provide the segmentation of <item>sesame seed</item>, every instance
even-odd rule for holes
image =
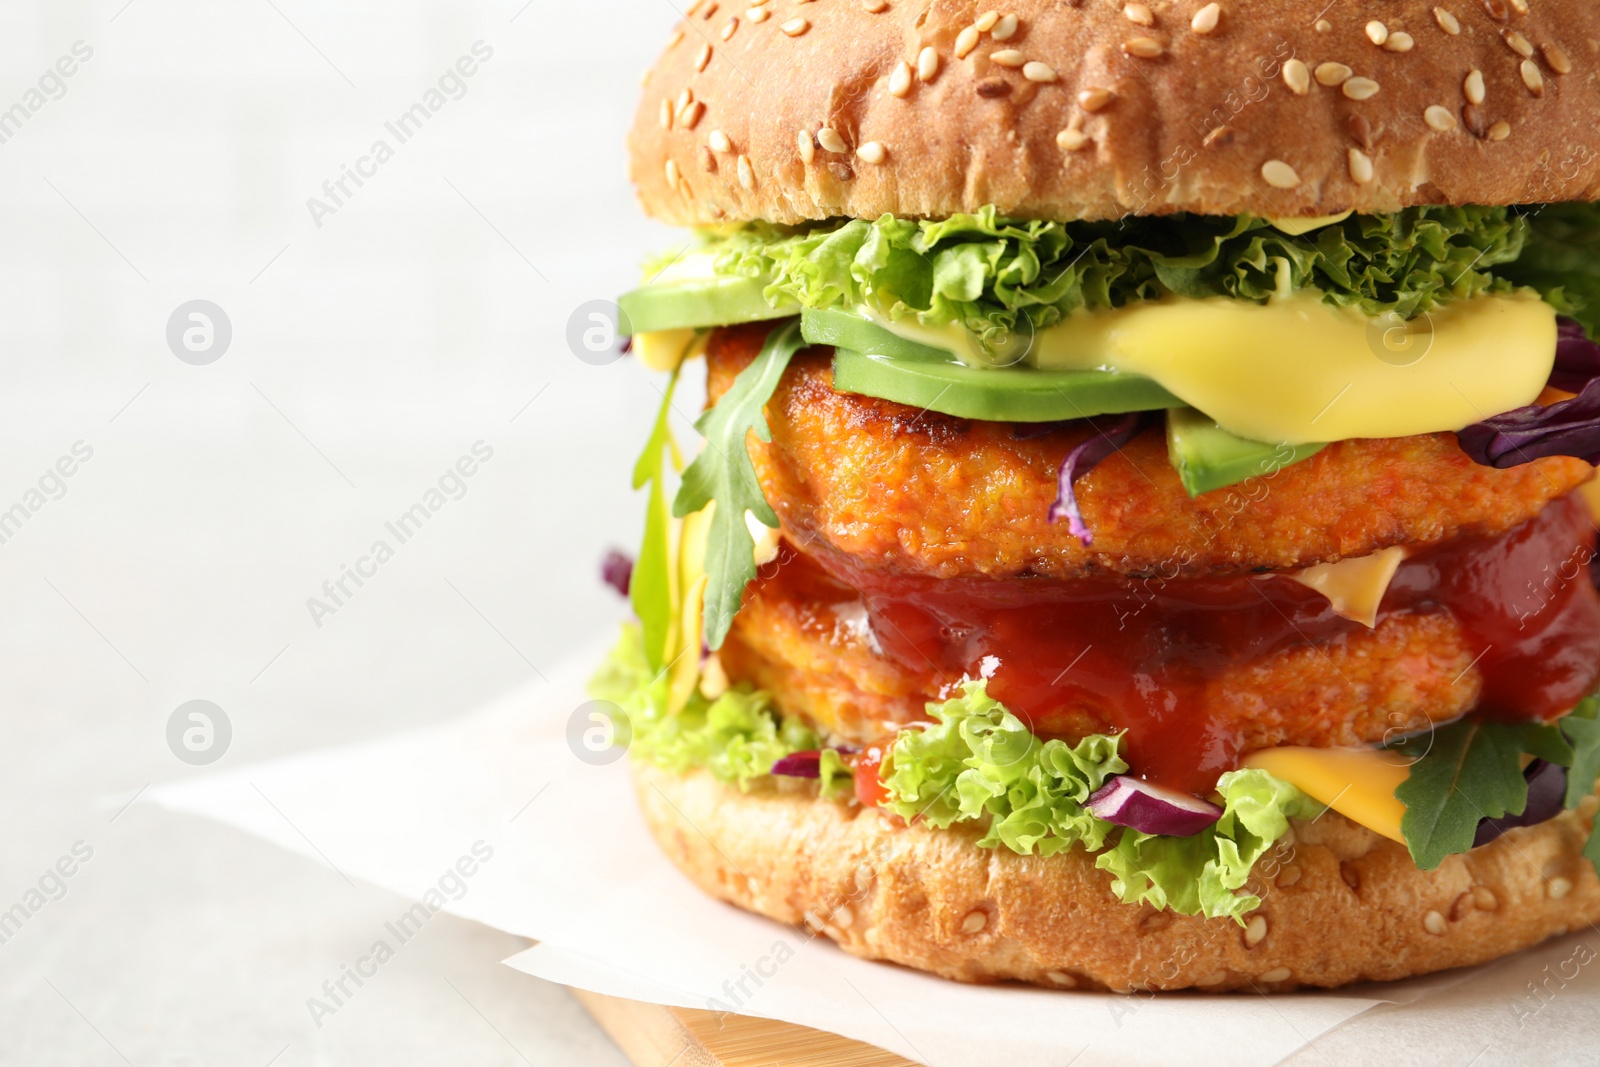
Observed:
[[[694,0],[686,9],[684,13],[686,18],[692,17],[697,14],[700,8],[704,6],[704,0]]]
[[[1012,13],[1008,13],[1000,18],[991,31],[992,38],[997,41],[1004,41],[1010,39],[1017,31],[1019,27],[1018,17]]]
[[[987,916],[982,910],[973,910],[966,915],[962,921],[961,928],[964,933],[975,934],[984,929],[987,923]]]
[[[711,19],[716,13],[719,8],[719,4],[713,0],[706,8],[702,17],[706,20]]]
[[[1260,915],[1255,915],[1248,922],[1243,933],[1243,939],[1246,946],[1252,948],[1259,944],[1267,935],[1268,927],[1265,917]]]
[[[1483,74],[1481,70],[1473,69],[1466,78],[1463,85],[1463,92],[1468,101],[1476,106],[1484,103],[1486,98],[1486,88]]]
[[[1482,6],[1491,17],[1501,21],[1506,21],[1509,14],[1507,6],[1502,0],[1482,0]]]
[[[1527,0],[1510,0],[1512,7],[1517,13],[1525,15],[1530,13],[1530,9]]]
[[[1325,62],[1315,67],[1315,77],[1318,83],[1328,87],[1336,87],[1341,85],[1353,75],[1352,69],[1344,64],[1336,62]]]
[[[1298,866],[1285,866],[1274,881],[1278,888],[1286,888],[1291,887],[1299,882],[1303,875],[1303,869]],[[1352,152],[1359,151],[1352,148]]]
[[[868,164],[881,164],[887,156],[887,151],[882,143],[875,141],[869,141],[859,146],[856,155]]]
[[[974,85],[974,90],[980,97],[988,99],[1001,97],[1010,93],[1012,87],[1010,83],[1001,77],[990,77],[977,81]]]
[[[825,924],[813,911],[808,910],[803,913],[803,920],[806,926],[816,931],[820,932]]]
[[[1370,153],[1373,149],[1374,141],[1373,133],[1370,121],[1365,116],[1358,114],[1352,114],[1348,120],[1349,132],[1356,142],[1365,150]]]
[[[1005,49],[996,51],[990,54],[989,58],[995,64],[1009,68],[1020,68],[1026,63],[1025,55],[1018,49]]]
[[[832,918],[835,925],[842,928],[849,928],[853,923],[854,916],[852,911],[848,905],[842,905],[833,912]]]
[[[1141,26],[1150,27],[1155,24],[1155,18],[1149,7],[1142,3],[1127,3],[1123,9],[1123,14],[1128,21]]]
[[[979,18],[972,24],[980,33],[987,32],[995,26],[999,19],[999,13],[995,11],[988,11],[979,16]]]
[[[889,7],[888,0],[863,0],[863,8],[867,13],[876,14],[886,11]]]
[[[674,106],[676,113],[680,115],[686,111],[694,99],[693,89],[689,88],[685,88],[679,95]]]
[[[909,63],[903,60],[896,65],[890,76],[888,85],[890,93],[894,96],[903,98],[909,94],[912,86],[913,72]]]
[[[1219,4],[1213,2],[1206,5],[1197,11],[1191,21],[1191,31],[1202,36],[1212,34],[1218,27],[1222,12]]]
[[[918,53],[916,74],[919,79],[924,82],[930,82],[937,74],[940,67],[940,59],[938,54],[932,46],[926,46]]]
[[[709,64],[713,54],[713,47],[708,43],[703,45],[694,62],[695,70],[698,72],[704,71]]]
[[[708,137],[708,143],[713,150],[719,153],[726,153],[732,150],[732,142],[725,133],[719,130],[712,130]]]
[[[1414,38],[1408,33],[1404,31],[1396,31],[1391,34],[1383,46],[1386,51],[1398,53],[1405,53],[1411,51],[1415,45]]]
[[[1228,976],[1227,972],[1224,970],[1215,972],[1196,981],[1196,985],[1200,987],[1207,987],[1219,985],[1226,981]]]
[[[720,32],[720,36],[723,41],[727,41],[733,36],[739,25],[739,19],[736,17],[731,17]]]
[[[678,124],[685,129],[693,129],[705,111],[705,104],[700,101],[694,101],[683,111],[678,114]]]
[[[1332,27],[1332,23],[1326,19],[1318,19],[1314,24],[1314,29],[1320,33],[1325,33],[1331,31]]]
[[[1570,73],[1573,68],[1570,60],[1564,51],[1558,46],[1554,44],[1544,44],[1541,49],[1546,62],[1557,75],[1564,75]]]
[[[1427,932],[1436,936],[1444,935],[1447,928],[1447,921],[1439,911],[1430,910],[1425,915],[1423,921],[1424,928]]]
[[[770,12],[764,7],[753,7],[746,12],[746,17],[753,23],[759,23],[763,22],[770,16]]]
[[[1507,29],[1502,31],[1502,37],[1506,44],[1515,52],[1524,58],[1531,58],[1534,54],[1534,49],[1531,43],[1520,33],[1514,30]]]
[[[1122,49],[1125,54],[1139,58],[1150,59],[1156,58],[1162,55],[1164,51],[1163,45],[1154,38],[1140,35],[1122,44]]]
[[[796,137],[798,152],[803,164],[809,165],[813,162],[815,154],[815,146],[812,136],[809,131],[799,130]]]
[[[1078,103],[1085,111],[1093,113],[1101,111],[1110,105],[1115,99],[1116,94],[1111,89],[1100,87],[1091,87],[1080,91],[1077,96]]]
[[[1065,988],[1074,988],[1077,984],[1076,979],[1071,975],[1064,972],[1056,971],[1047,971],[1045,976],[1048,981],[1055,985]]]
[[[1057,79],[1057,74],[1051,67],[1042,62],[1030,61],[1023,66],[1023,75],[1027,80],[1040,83],[1054,83]]]
[[[1303,61],[1297,58],[1291,58],[1284,63],[1282,70],[1282,76],[1287,86],[1297,95],[1306,95],[1309,91],[1311,80],[1311,74]]]
[[[1477,907],[1481,910],[1492,912],[1498,910],[1499,902],[1493,891],[1484,885],[1475,885],[1471,889]]]
[[[1432,129],[1439,132],[1448,132],[1454,130],[1458,124],[1456,117],[1450,110],[1438,105],[1432,105],[1424,110],[1424,122]]]
[[[665,164],[664,171],[665,177],[668,184],[675,189],[679,186],[680,174],[678,166],[675,160],[668,159]]]
[[[716,157],[712,149],[706,146],[700,146],[698,154],[702,165],[702,169],[708,173],[714,173],[718,168]]]
[[[1535,97],[1542,97],[1544,93],[1544,77],[1532,59],[1524,59],[1520,65],[1520,72],[1524,84]]]
[[[1258,980],[1265,983],[1281,983],[1287,981],[1291,978],[1292,973],[1290,969],[1286,967],[1278,967],[1262,974],[1258,976]]]
[[[1460,22],[1454,14],[1442,7],[1435,6],[1433,12],[1436,22],[1443,31],[1452,36],[1460,35],[1461,30]]]
[[[671,129],[672,127],[675,114],[672,104],[669,100],[663,99],[660,106],[659,117],[660,125],[665,129]]]
[[[747,190],[754,188],[754,177],[752,168],[749,158],[744,155],[740,155],[737,160],[737,173],[739,184]]]
[[[963,59],[976,48],[979,40],[979,32],[973,27],[969,26],[959,31],[954,44],[954,54],[957,59]]]
[[[1357,76],[1346,80],[1341,87],[1344,95],[1351,100],[1363,101],[1371,98],[1379,93],[1380,89],[1379,83],[1369,78]]]
[[[1488,130],[1487,123],[1478,107],[1469,103],[1463,106],[1461,111],[1462,121],[1473,135],[1483,139],[1486,135]]]
[[[1350,177],[1356,184],[1361,185],[1370,183],[1374,176],[1374,167],[1372,159],[1359,148],[1352,147],[1348,151],[1348,166]],[[1280,878],[1279,885],[1283,884]]]
[[[1080,129],[1070,127],[1060,131],[1055,139],[1058,147],[1068,152],[1076,152],[1081,150],[1091,143],[1091,138]]]
[[[1296,188],[1301,184],[1301,180],[1294,168],[1281,160],[1268,160],[1261,168],[1262,177],[1275,188],[1286,189]]]
[[[1511,127],[1508,122],[1501,120],[1493,124],[1489,129],[1487,135],[1488,140],[1497,142],[1506,140],[1510,135],[1511,131]]]
[[[1235,135],[1230,126],[1220,126],[1213,129],[1203,138],[1202,147],[1209,147],[1215,144],[1229,145],[1233,142]]]
[[[685,36],[685,31],[681,29],[677,29],[669,40],[667,47],[669,51],[674,48],[684,40]]]
[[[781,24],[780,28],[782,32],[791,37],[797,37],[803,34],[808,30],[810,25],[808,20],[802,17],[795,17]]]
[[[1365,27],[1365,34],[1374,45],[1383,46],[1389,37],[1389,31],[1383,22],[1374,20],[1367,23]]]
[[[823,127],[817,131],[816,140],[817,144],[826,151],[841,154],[848,152],[847,144],[841,135],[831,127]]]
[[[1550,899],[1561,899],[1571,891],[1573,884],[1569,879],[1562,877],[1552,878],[1547,884],[1546,889],[1547,894]]]

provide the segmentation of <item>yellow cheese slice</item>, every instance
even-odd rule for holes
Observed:
[[[1359,824],[1403,845],[1400,821],[1406,809],[1393,793],[1408,776],[1410,761],[1396,753],[1372,748],[1332,748],[1280,747],[1254,752],[1243,761],[1246,767],[1260,769],[1294,785],[1313,798]]]
[[[1269,218],[1268,222],[1281,232],[1291,236],[1298,236],[1345,220],[1351,216],[1352,210],[1332,215],[1298,218]]]
[[[632,352],[647,369],[662,372],[670,372],[677,369],[683,362],[703,351],[708,334],[689,328],[680,329],[642,332],[632,335]]]
[[[1377,612],[1388,587],[1407,552],[1403,546],[1396,546],[1366,556],[1313,566],[1288,576],[1326,596],[1336,613],[1371,628],[1375,626]]]

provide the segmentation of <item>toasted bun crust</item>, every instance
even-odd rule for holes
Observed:
[[[767,790],[743,794],[699,772],[680,777],[637,763],[633,771],[644,816],[667,855],[707,893],[780,921],[816,929],[856,956],[893,961],[962,981],[1018,980],[1056,988],[1273,991],[1394,979],[1493,960],[1600,918],[1600,881],[1582,855],[1587,819],[1574,811],[1446,861],[1435,872],[1418,871],[1404,848],[1331,812],[1314,822],[1297,822],[1281,847],[1256,865],[1263,904],[1243,929],[1229,920],[1203,920],[1121,903],[1109,891],[1110,876],[1078,849],[1046,859],[976,847],[974,833],[902,826],[874,811],[816,799],[811,792]]]
[[[1461,0],[1436,17],[1434,0],[1329,6],[1325,0],[1220,1],[1216,29],[1204,34],[1191,27],[1204,0],[1145,0],[1154,24],[1140,25],[1106,0],[1016,0],[1017,30],[1003,41],[981,32],[969,53],[961,35],[992,6],[975,0],[774,0],[755,23],[745,3],[696,2],[648,78],[630,138],[633,178],[649,214],[680,226],[765,219],[786,224],[838,216],[940,217],[992,203],[1008,216],[1064,219],[1185,212],[1300,217],[1428,204],[1507,204],[1600,198],[1600,142],[1593,125],[1600,108],[1600,5],[1590,0],[1538,0],[1525,15],[1512,0]],[[1367,82],[1327,85],[1313,73],[1325,63],[1342,63]],[[938,59],[928,81],[913,73],[927,48]],[[1373,18],[1390,34],[1386,48],[1367,35]]]

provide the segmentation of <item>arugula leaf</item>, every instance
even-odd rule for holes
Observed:
[[[765,279],[767,301],[789,300],[819,309],[871,304],[893,319],[911,317],[927,327],[961,323],[986,342],[1016,329],[1023,317],[1035,328],[1048,327],[1079,308],[1108,308],[1174,293],[1189,297],[1225,296],[1261,303],[1285,289],[1316,289],[1329,304],[1357,307],[1370,316],[1390,311],[1409,319],[1447,301],[1511,289],[1512,283],[1490,269],[1517,259],[1529,231],[1530,221],[1505,207],[1418,207],[1392,214],[1358,215],[1298,237],[1280,232],[1264,218],[1180,215],[1101,222],[1006,219],[990,207],[940,220],[878,219],[833,220],[797,228],[754,222],[710,244],[718,274]]]
[[[1596,782],[1600,777],[1600,718],[1596,717],[1600,709],[1600,693],[1586,698],[1567,716],[1559,721],[1559,728],[1574,750],[1574,756],[1569,765],[1564,806],[1569,809],[1577,806],[1583,798],[1595,791]]]
[[[673,566],[668,512],[663,489],[665,454],[676,451],[668,422],[671,400],[678,378],[675,370],[668,381],[651,435],[635,465],[632,484],[635,491],[649,484],[644,533],[630,584],[630,601],[641,624],[645,656],[652,670],[658,671],[664,666],[674,618],[672,580]]]
[[[745,519],[747,510],[768,527],[776,528],[779,520],[765,499],[747,450],[747,436],[753,431],[762,442],[772,439],[763,411],[794,354],[806,346],[797,320],[771,333],[754,361],[740,373],[729,390],[695,423],[707,446],[686,470],[673,505],[673,515],[682,518],[716,502],[706,546],[705,571],[708,577],[703,614],[704,641],[711,650],[720,648],[740,604],[744,588],[755,575],[754,541]]]
[[[1522,758],[1525,752],[1566,766],[1573,761],[1573,750],[1556,727],[1534,723],[1511,724],[1470,718],[1436,730],[1427,754],[1413,764],[1409,776],[1394,792],[1406,809],[1401,821],[1402,835],[1419,869],[1435,870],[1447,855],[1471,850],[1479,820],[1523,813],[1527,802],[1527,784],[1523,774]]]

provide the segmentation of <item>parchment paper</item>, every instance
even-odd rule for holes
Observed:
[[[595,652],[469,716],[429,730],[244,768],[150,790],[151,801],[227,823],[410,899],[396,908],[396,937],[439,908],[539,942],[507,962],[530,975],[631,999],[780,1019],[838,1033],[936,1067],[1087,1067],[1091,1065],[1332,1063],[1322,1049],[1338,1048],[1337,1063],[1600,1063],[1600,933],[1590,928],[1486,968],[1328,993],[1273,996],[1108,995],[960,985],[890,965],[854,960],[823,939],[705,898],[660,855],[634,807],[625,758],[602,764],[568,735],[589,725],[573,713],[586,701],[582,684],[601,652]],[[1374,1043],[1359,1039],[1369,1019]]]

